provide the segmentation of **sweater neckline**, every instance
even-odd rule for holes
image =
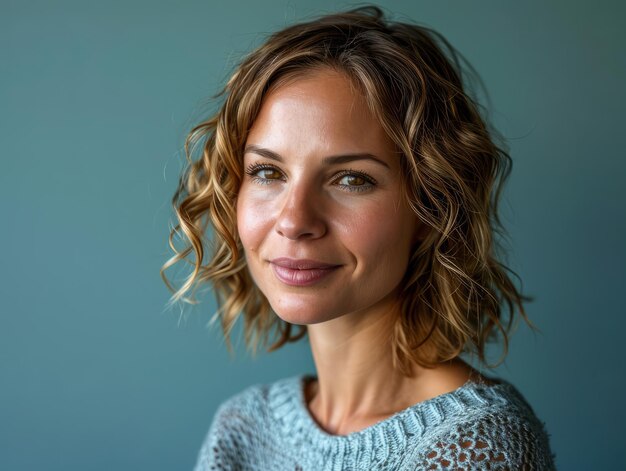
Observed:
[[[288,455],[297,462],[323,464],[324,469],[396,469],[400,471],[411,471],[415,469],[417,455],[425,452],[427,457],[439,447],[447,447],[441,440],[446,437],[456,437],[450,444],[451,449],[459,442],[455,440],[462,436],[473,437],[484,428],[496,427],[499,419],[511,420],[521,427],[536,427],[536,423],[525,423],[526,418],[536,421],[531,407],[512,384],[500,378],[493,378],[493,384],[477,382],[473,379],[454,390],[412,405],[372,425],[345,435],[333,435],[321,428],[310,413],[305,400],[305,383],[313,375],[299,375],[277,381],[258,390],[257,400],[262,409],[263,421],[269,421],[267,428],[271,433],[261,435],[276,450]],[[505,429],[497,428],[496,432],[500,434]]]
[[[509,382],[499,379],[493,384],[478,383],[470,379],[457,389],[412,405],[376,423],[345,435],[334,435],[321,428],[309,412],[305,397],[305,384],[308,379],[315,379],[314,375],[299,375],[276,383],[270,395],[270,406],[274,417],[281,425],[284,438],[294,446],[304,442],[316,449],[325,450],[326,453],[346,455],[356,453],[369,445],[378,445],[396,450],[404,449],[411,437],[423,435],[448,418],[457,415],[463,416],[471,409],[481,409],[493,403],[505,404],[511,402],[511,393],[515,393],[515,389]]]

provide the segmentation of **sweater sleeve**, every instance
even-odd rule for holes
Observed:
[[[246,451],[249,446],[255,426],[250,416],[240,404],[243,395],[239,395],[221,404],[216,412],[200,450],[194,471],[225,470],[237,470],[246,468],[245,463]]]
[[[430,437],[427,447],[420,447],[419,451],[412,457],[410,469],[417,471],[425,469],[442,470],[452,469],[467,470],[489,469],[494,470],[555,471],[554,456],[550,450],[548,436],[543,424],[534,417],[531,418],[500,412],[486,415],[477,420],[466,421]]]
[[[268,453],[272,456],[279,455],[281,450],[276,450],[268,440],[267,433],[267,426],[266,393],[263,387],[254,385],[228,399],[218,407],[199,452],[194,471],[212,471],[216,470],[233,471],[259,469],[276,469],[268,467],[266,462]],[[290,466],[284,469],[294,469]]]
[[[207,471],[211,469],[228,469],[232,468],[232,461],[233,457],[228,452],[229,448],[224,446],[224,436],[227,429],[228,415],[227,409],[223,403],[217,410],[214,416],[208,432],[204,440],[199,453],[194,471]]]

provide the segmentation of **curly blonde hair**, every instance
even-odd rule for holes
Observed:
[[[219,308],[217,312],[230,351],[230,333],[238,317],[243,314],[245,342],[254,353],[261,343],[271,352],[306,335],[306,326],[294,326],[278,318],[249,275],[236,225],[236,202],[243,175],[242,161],[245,142],[265,94],[285,81],[326,66],[345,73],[365,98],[366,102],[402,155],[405,196],[415,214],[428,226],[428,233],[411,256],[401,287],[401,314],[394,322],[392,342],[394,365],[409,376],[414,362],[428,368],[464,353],[472,353],[488,366],[485,349],[488,341],[502,335],[504,351],[499,363],[506,357],[515,309],[533,329],[522,304],[531,299],[519,293],[509,275],[516,275],[498,260],[496,234],[504,235],[497,208],[503,182],[510,172],[511,160],[507,152],[496,144],[479,112],[480,106],[464,89],[460,55],[438,32],[414,24],[388,21],[380,8],[370,6],[322,17],[284,29],[270,36],[265,43],[244,58],[220,94],[224,101],[216,115],[193,128],[184,144],[188,162],[172,201],[179,221],[168,237],[175,255],[164,264],[160,272],[172,294],[172,301],[196,302],[194,295],[198,287],[212,284]],[[181,260],[190,263],[193,270],[176,290],[163,272]],[[173,240],[181,236],[185,247],[178,249]],[[273,331],[273,342],[267,347]]]

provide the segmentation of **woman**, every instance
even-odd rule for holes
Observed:
[[[474,354],[485,363],[485,342],[499,332],[506,346],[515,307],[527,321],[518,291],[495,255],[493,235],[498,226],[497,203],[500,186],[509,169],[509,156],[493,142],[473,100],[464,92],[457,54],[440,35],[420,26],[388,22],[378,8],[366,7],[293,26],[275,34],[242,61],[225,88],[225,100],[217,115],[193,129],[186,144],[189,163],[173,201],[180,221],[169,238],[182,234],[187,243],[163,268],[193,255],[194,271],[174,295],[175,300],[205,283],[213,284],[220,308],[218,314],[227,339],[239,314],[244,317],[246,342],[254,350],[274,332],[278,335],[269,351],[308,335],[318,375],[289,378],[267,385],[255,385],[221,404],[198,459],[197,469],[319,470],[324,469],[554,469],[546,431],[518,391],[509,383],[481,375],[460,358],[461,353]],[[210,222],[214,234],[208,264],[202,264],[208,244],[204,234]],[[204,150],[197,160],[190,158],[200,144]],[[509,307],[508,323],[504,321],[503,307]]]

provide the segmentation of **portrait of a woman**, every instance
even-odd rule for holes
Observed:
[[[216,315],[227,337],[238,319],[243,319],[247,344],[272,350],[307,338],[317,372],[251,386],[221,403],[199,454],[195,470],[304,470],[555,469],[548,432],[520,391],[509,382],[485,373],[487,341],[501,342],[505,353],[512,324],[519,318],[529,321],[524,310],[525,297],[516,286],[514,273],[503,263],[497,241],[503,230],[498,215],[499,194],[510,170],[510,158],[467,88],[465,63],[447,40],[435,31],[409,22],[391,21],[377,7],[364,7],[297,23],[275,33],[242,60],[224,88],[220,111],[191,130],[187,140],[188,163],[173,200],[178,221],[169,238],[180,236],[187,242],[163,268],[190,261],[193,271],[181,286],[172,287],[175,299],[183,299],[202,285],[213,287],[219,307]]]

